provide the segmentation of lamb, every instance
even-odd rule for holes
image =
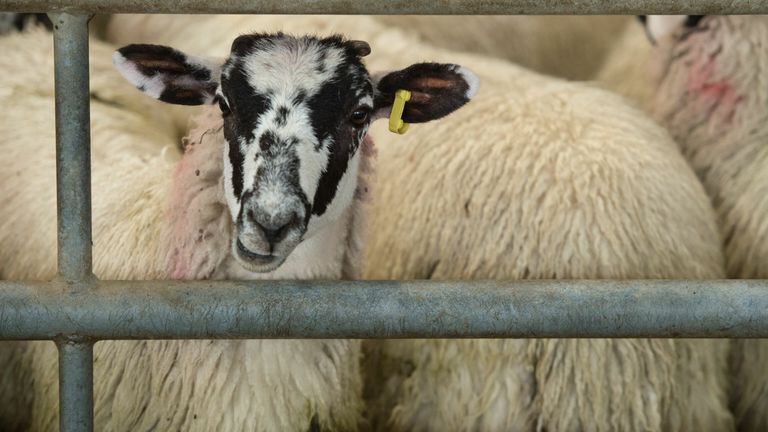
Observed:
[[[766,91],[764,72],[768,65],[768,57],[764,53],[768,40],[768,16],[649,16],[646,21],[650,36],[657,44],[646,58],[648,68],[655,71],[653,79],[632,84],[651,88],[648,108],[659,122],[668,128],[702,182],[715,208],[726,258],[728,278],[768,278],[768,129],[768,95]],[[733,389],[732,403],[739,430],[758,431],[768,430],[768,341],[754,340],[734,341],[732,357]]]
[[[581,80],[592,78],[615,42],[605,35],[620,31],[631,18],[624,16],[421,16],[404,16],[384,15],[375,17],[384,24],[402,29],[417,36],[422,40],[430,44],[451,49],[499,57],[541,73],[574,80]]]
[[[94,102],[93,158],[94,266],[97,277],[108,279],[215,279],[312,278],[335,279],[355,272],[363,231],[362,203],[367,197],[365,181],[374,147],[366,132],[371,122],[390,110],[395,89],[407,89],[413,94],[403,113],[404,122],[419,123],[440,118],[463,106],[474,94],[479,83],[469,70],[454,64],[422,63],[371,78],[361,59],[371,51],[368,43],[335,36],[323,38],[261,33],[237,36],[225,62],[192,57],[167,46],[129,45],[114,53],[114,62],[121,74],[144,93],[166,102],[211,105],[197,119],[198,127],[190,133],[183,156],[172,142],[122,129],[123,110]],[[95,349],[95,423],[100,430],[357,430],[361,410],[360,341],[349,340],[279,341],[170,341],[100,342]],[[53,112],[51,95],[35,93],[37,80],[15,88],[2,77],[2,87],[12,89],[3,100],[15,106],[10,121],[0,124],[0,148],[19,168],[1,173],[3,187],[0,196],[5,202],[0,230],[0,257],[7,278],[40,279],[53,277],[53,153]],[[53,430],[56,423],[55,354],[50,343],[15,344],[16,374],[10,382],[3,381],[3,395],[20,399],[22,406],[1,415],[32,430]],[[1,65],[42,73],[40,52],[29,48],[51,44],[34,33],[0,42],[16,59]],[[46,215],[40,226],[29,215]],[[34,418],[17,418],[32,410]],[[19,128],[33,121],[36,128]],[[113,153],[113,140],[122,142]]]
[[[700,184],[665,131],[614,95],[587,86],[544,77],[502,61],[435,49],[367,17],[152,16],[115,16],[107,33],[115,40],[129,37],[182,44],[212,54],[227,37],[251,28],[291,31],[337,31],[364,36],[389,51],[377,68],[425,57],[459,59],[479,75],[484,86],[470,107],[453,115],[464,130],[413,131],[397,139],[375,126],[371,131],[378,143],[377,175],[372,179],[371,230],[364,261],[365,278],[462,278],[721,278],[725,271],[712,209]],[[366,361],[367,401],[374,425],[385,430],[733,430],[725,394],[726,342],[702,340],[568,340],[442,341],[370,342]]]

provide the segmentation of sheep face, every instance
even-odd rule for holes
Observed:
[[[243,35],[234,40],[228,59],[220,63],[189,56],[169,47],[149,45],[131,45],[116,51],[113,60],[119,71],[142,91],[164,102],[191,105],[217,103],[223,116],[224,152],[224,189],[233,224],[232,254],[249,271],[264,272],[275,270],[300,243],[341,218],[352,202],[356,188],[361,145],[372,120],[389,115],[397,89],[408,89],[413,93],[403,113],[403,120],[412,123],[425,122],[444,116],[465,104],[477,91],[477,79],[471,72],[457,65],[423,63],[373,79],[360,59],[371,52],[368,44],[361,41],[349,41],[337,36],[325,38],[288,36],[280,33]]]
[[[749,140],[757,138],[764,129],[768,93],[765,89],[765,76],[768,65],[766,50],[768,46],[768,17],[750,16],[706,16],[697,18],[661,17],[649,16],[646,21],[647,28],[656,41],[651,67],[653,79],[656,87],[652,108],[654,116],[669,129],[701,175],[716,158],[736,155],[740,148],[733,147],[737,142],[742,149],[748,147]],[[651,32],[652,28],[664,28],[664,31]],[[749,129],[757,134],[750,139]],[[724,145],[732,148],[715,149]],[[662,25],[656,21],[666,22],[666,26]],[[738,138],[733,134],[743,134]]]

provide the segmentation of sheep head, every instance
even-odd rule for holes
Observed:
[[[232,253],[243,267],[253,272],[269,272],[280,266],[296,246],[340,218],[353,202],[360,162],[360,148],[372,121],[388,116],[397,90],[404,89],[412,92],[401,118],[408,123],[426,122],[440,118],[463,106],[476,93],[478,81],[474,74],[461,66],[450,64],[425,63],[371,77],[361,58],[371,52],[366,42],[345,40],[341,37],[295,37],[278,33],[245,35],[236,38],[225,61],[215,61],[190,56],[169,47],[152,45],[129,45],[114,53],[113,62],[125,78],[146,94],[168,103],[190,105],[217,104],[223,117],[224,186],[226,201],[233,222]]]

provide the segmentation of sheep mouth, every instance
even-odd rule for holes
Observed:
[[[272,254],[266,255],[255,252],[247,248],[238,237],[233,248],[234,256],[241,265],[250,271],[262,273],[272,271],[279,267],[283,262],[285,258]]]
[[[240,254],[245,258],[252,260],[270,261],[276,258],[275,256],[271,254],[267,255],[263,255],[252,251],[245,247],[245,246],[238,237],[236,245],[239,254]]]

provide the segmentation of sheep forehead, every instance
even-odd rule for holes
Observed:
[[[314,110],[324,110],[320,118],[331,119],[344,114],[341,106],[346,98],[352,97],[361,105],[373,108],[373,87],[369,74],[358,58],[349,54],[338,38],[320,39],[309,37],[297,38],[280,34],[271,36],[251,35],[246,44],[240,44],[233,52],[223,69],[224,86],[240,92],[249,91],[255,96],[268,100],[266,111],[258,113],[252,136],[256,142],[265,131],[270,130],[283,138],[291,136],[317,143],[320,139],[309,137],[309,131],[323,132],[316,127]],[[310,104],[311,99],[322,92],[326,98],[330,92],[337,97],[338,103]],[[224,96],[220,88],[218,94]]]
[[[354,69],[342,67],[350,63],[343,48],[323,43],[319,40],[310,38],[274,37],[256,40],[250,50],[246,53],[234,56],[236,62],[229,62],[228,74],[234,68],[241,68],[248,83],[256,92],[284,96],[300,94],[310,97],[319,92],[325,84],[337,80],[340,73],[348,73]]]

